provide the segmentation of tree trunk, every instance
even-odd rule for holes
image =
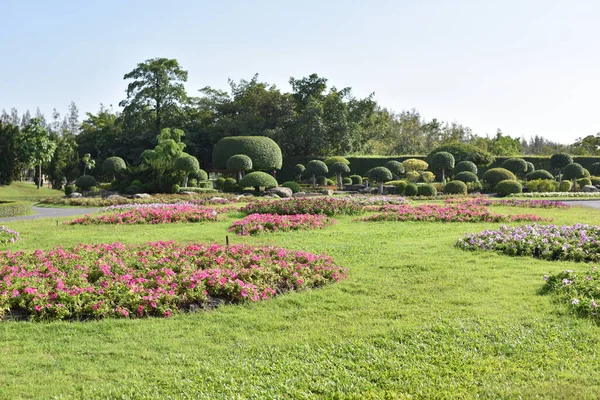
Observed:
[[[342,177],[341,173],[338,173],[337,176],[337,181],[339,190],[343,190],[343,186]]]
[[[559,169],[559,183],[562,182],[562,170]]]
[[[189,174],[186,174],[184,178],[183,186],[186,187],[188,187],[188,184]]]
[[[316,189],[316,178],[314,174],[312,176],[312,183],[313,189]]]
[[[442,168],[442,183],[445,183],[445,170],[446,169]]]
[[[236,177],[237,181],[238,185],[239,183],[242,178],[242,171],[237,171]]]
[[[572,191],[574,192],[578,191],[577,183],[577,179],[575,178],[573,178]]]
[[[379,182],[378,187],[378,191],[380,195],[383,195],[383,190],[384,182]]]
[[[41,173],[41,160],[39,164],[38,177],[38,182],[37,189],[40,189],[41,185],[42,178]]]

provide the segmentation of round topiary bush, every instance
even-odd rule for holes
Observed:
[[[404,175],[405,171],[404,167],[401,162],[394,160],[392,160],[385,163],[384,166],[385,167],[390,170],[395,177],[400,177],[403,173]]]
[[[589,172],[594,176],[600,176],[600,162],[597,162],[590,165]]]
[[[220,170],[227,170],[227,162],[231,156],[243,154],[249,157],[252,161],[254,170],[260,170],[271,171],[281,169],[282,165],[282,155],[281,150],[277,143],[268,137],[260,136],[237,136],[233,137],[227,137],[222,139],[216,143],[213,149],[213,168]]]
[[[552,180],[555,178],[554,177],[551,173],[546,170],[542,169],[525,174],[527,175],[525,176],[527,180],[539,180],[537,179],[546,180]]]
[[[460,181],[466,183],[471,182],[475,182],[479,181],[477,175],[471,172],[467,171],[463,171],[461,172],[460,172],[454,176],[454,180]]]
[[[528,168],[527,163],[526,161],[521,158],[509,158],[502,163],[502,167],[512,172],[516,175],[521,175],[526,173]]]
[[[418,195],[418,189],[417,185],[412,182],[407,184],[405,189],[404,191],[404,195],[407,196],[414,196]]]
[[[579,190],[581,190],[584,186],[591,185],[592,185],[591,179],[583,177],[585,178],[583,178],[577,179],[577,185]]]
[[[326,179],[326,185],[329,186],[334,186],[335,184],[335,182],[331,179]]]
[[[529,162],[527,162],[527,168],[526,173],[530,173],[535,171],[536,169],[533,163]]]
[[[80,190],[85,191],[89,190],[91,188],[98,185],[98,184],[94,177],[90,175],[82,175],[77,179],[75,184]]]
[[[319,160],[312,160],[307,163],[306,167],[305,174],[312,177],[313,182],[313,186],[317,184],[316,177],[320,175],[326,175],[329,171],[327,165],[323,162]]]
[[[343,185],[345,186],[352,185],[353,183],[352,179],[351,179],[348,177],[343,177],[342,180]]]
[[[301,187],[300,186],[297,182],[292,181],[289,181],[285,182],[280,186],[285,187],[291,189],[292,193],[297,193],[301,191]]]
[[[570,154],[566,153],[556,153],[558,154],[553,154],[550,158],[550,166],[557,169],[561,170],[571,163],[573,163],[573,160]]]
[[[433,197],[437,195],[437,191],[435,187],[430,184],[426,183],[418,186],[418,195],[420,196],[429,197]]]
[[[190,176],[198,181],[208,181],[208,176],[207,172],[201,169],[199,169],[190,174]]]
[[[392,179],[393,176],[390,170],[384,167],[375,167],[368,171],[367,170],[367,175],[370,179],[379,184],[378,189],[380,194],[383,194],[383,183]]]
[[[336,163],[341,163],[347,165],[351,164],[350,163],[345,157],[339,156],[332,156],[325,158],[323,161],[328,167]]]
[[[76,189],[75,185],[69,184],[70,185],[66,185],[64,191],[67,196],[71,194],[76,191]]]
[[[171,188],[171,193],[176,194],[178,194],[179,193],[181,188],[180,185],[176,184],[173,184]]]
[[[327,185],[327,179],[326,177],[321,175],[322,176],[318,176],[314,179],[316,180],[316,184],[320,186],[323,186]]]
[[[405,194],[405,191],[408,184],[409,183],[403,180],[399,180],[401,181],[395,181],[394,186],[396,186],[397,190],[397,194],[401,194],[399,195]]]
[[[214,183],[214,187],[219,190],[223,190],[223,186],[226,178],[220,177],[216,179],[215,179]]]
[[[363,183],[363,180],[361,176],[359,175],[350,175],[350,177],[348,177],[352,180],[352,184],[355,185],[359,185]]]
[[[342,162],[336,162],[328,166],[329,172],[335,174],[338,182],[337,181],[338,186],[341,189],[343,185],[342,174],[346,174],[350,172],[350,169],[348,165]]]
[[[455,160],[454,156],[450,153],[445,151],[441,151],[434,154],[431,158],[430,166],[433,170],[437,172],[441,172],[442,182],[445,182],[445,176],[446,172],[452,170],[455,166]]]
[[[459,161],[455,166],[454,173],[457,174],[465,171],[470,172],[476,175],[477,175],[478,171],[477,165],[470,161]]]
[[[226,178],[223,185],[223,192],[230,193],[232,193],[238,191],[239,189],[238,185],[236,180],[232,178]]]
[[[511,194],[518,193],[522,193],[522,185],[516,180],[505,180],[498,182],[494,188],[494,192],[503,197]]]
[[[257,172],[252,172],[243,177],[239,183],[240,188],[249,187],[254,187],[258,191],[262,187],[267,188],[276,187],[278,184],[275,178],[267,173],[263,172],[255,171]]]
[[[426,161],[418,159],[413,158],[411,159],[403,160],[402,165],[406,173],[410,172],[423,171],[428,170],[426,169],[430,166],[429,165]]]
[[[571,190],[572,186],[572,185],[571,181],[563,181],[559,183],[557,190],[560,192],[568,192]]]
[[[583,178],[585,175],[584,168],[578,163],[572,163],[567,165],[564,169],[563,178],[566,179],[576,179]]]
[[[105,174],[110,176],[112,179],[120,172],[126,169],[126,165],[124,160],[122,158],[114,156],[109,158],[105,159],[102,165],[102,170]]]
[[[467,185],[462,181],[458,180],[454,180],[449,182],[444,186],[444,192],[445,194],[454,195],[466,195],[468,190]],[[465,172],[469,172],[467,171],[462,171]]]
[[[487,166],[494,162],[495,158],[493,155],[473,145],[455,142],[440,146],[429,153],[427,159],[430,161],[434,154],[440,152],[447,152],[453,155],[456,163],[463,161],[470,161],[477,165]]]
[[[510,171],[504,168],[491,168],[484,173],[482,179],[490,188],[494,188],[500,181],[509,180],[517,180],[516,176]]]
[[[253,164],[251,158],[244,154],[237,154],[230,157],[227,161],[227,170],[233,172],[244,171],[248,171],[253,168]]]

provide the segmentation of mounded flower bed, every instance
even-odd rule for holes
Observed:
[[[13,243],[16,241],[21,239],[19,233],[4,226],[0,226],[0,245],[8,244],[9,243]]]
[[[103,215],[93,217],[89,215],[66,222],[67,225],[113,224],[159,224],[189,222],[193,222],[216,221],[218,212],[215,209],[191,204],[156,204],[146,207],[137,205],[131,208],[124,206],[116,206],[119,207],[125,207],[125,211],[119,212],[118,211]]]
[[[312,197],[310,198],[296,198],[268,201],[263,201],[251,203],[241,208],[240,211],[249,214],[276,214],[283,215],[306,214],[321,214],[331,216],[344,214],[349,215],[355,215],[363,213],[363,207],[358,201],[353,201],[351,197],[343,198],[321,197]]]
[[[209,308],[216,303],[225,302],[260,301],[290,290],[318,287],[346,278],[347,269],[336,265],[328,256],[273,247],[255,247],[240,245],[227,247],[214,244],[177,244],[173,242],[156,242],[136,245],[113,244],[81,245],[69,249],[57,248],[47,251],[37,250],[29,254],[21,252],[0,252],[0,319],[11,317],[42,319],[94,319],[110,317],[140,318],[150,316],[167,317],[178,312]]]
[[[583,273],[577,273],[571,270],[566,270],[554,275],[543,277],[546,281],[542,291],[546,293],[550,293],[554,294],[559,302],[567,305],[574,314],[581,317],[588,317],[593,319],[596,323],[600,323],[600,271],[596,266]]]
[[[570,208],[570,205],[560,201],[544,200],[530,200],[508,199],[491,199],[487,197],[458,197],[454,198],[450,198],[443,200],[449,204],[456,204],[465,203],[478,206],[501,206],[516,207],[539,208]]]
[[[324,215],[302,214],[288,215],[266,214],[251,214],[241,220],[234,222],[228,230],[234,232],[238,235],[253,235],[268,232],[284,232],[296,230],[308,230],[324,228],[333,224],[336,221]]]
[[[600,261],[600,227],[582,224],[577,224],[569,226],[543,225],[534,224],[514,227],[504,226],[497,230],[487,230],[479,233],[467,235],[456,242],[457,247],[464,250],[489,250],[512,256],[528,256],[548,260],[558,260],[592,262]]]
[[[463,203],[457,204],[447,204],[443,205],[435,204],[425,204],[414,206],[408,204],[396,206],[392,205],[378,207],[375,211],[382,212],[357,219],[359,221],[418,221],[441,222],[489,222],[540,221],[544,219],[536,215],[530,214],[509,215],[497,214],[492,213],[486,208]]]

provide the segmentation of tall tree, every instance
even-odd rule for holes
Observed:
[[[10,124],[5,121],[0,121],[0,185],[8,185],[12,182],[14,174],[16,154],[16,140],[19,133],[19,129],[17,125]]]
[[[20,159],[26,165],[31,166],[38,165],[38,180],[37,185],[39,190],[42,183],[42,163],[50,162],[56,149],[56,143],[51,139],[50,134],[39,119],[33,117],[27,127],[22,131],[17,140],[18,152]]]

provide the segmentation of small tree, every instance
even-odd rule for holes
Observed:
[[[252,170],[253,166],[251,158],[246,155],[242,154],[238,154],[230,157],[227,161],[227,170],[231,171],[236,173],[236,181],[238,185],[243,175],[246,171]]]
[[[445,172],[453,169],[455,165],[455,160],[453,155],[449,152],[441,151],[443,152],[438,152],[433,155],[431,159],[431,165],[433,169],[437,171],[441,171],[442,175],[442,182],[445,182]]]
[[[37,188],[39,189],[42,184],[42,163],[46,162],[50,162],[56,149],[56,143],[51,140],[49,132],[44,127],[38,118],[32,118],[25,129],[17,136],[17,145],[18,157],[21,162],[28,166],[33,166],[37,164],[38,168],[38,177]]]
[[[558,153],[552,155],[550,159],[550,166],[553,168],[558,169],[559,173],[559,182],[562,182],[562,173],[564,168],[568,165],[573,163],[573,160],[570,154],[564,153]]]
[[[186,153],[184,153],[174,161],[174,166],[175,170],[180,171],[184,173],[183,187],[187,187],[190,174],[197,173],[200,169],[199,163],[196,157],[190,155]]]
[[[573,183],[572,182],[572,187],[574,191],[577,189],[577,179],[585,177],[585,171],[583,167],[578,163],[572,163],[567,165],[564,169],[564,179],[571,179]]]
[[[512,172],[517,176],[522,176],[527,173],[528,167],[527,162],[521,158],[509,158],[503,162],[502,167]]]
[[[82,162],[84,166],[83,175],[86,175],[86,171],[87,169],[91,169],[95,167],[95,160],[91,159],[91,157],[90,153],[86,153],[82,158]]]
[[[276,187],[278,184],[276,179],[272,176],[264,172],[252,172],[243,177],[240,181],[239,184],[240,187],[254,187],[255,191],[260,191],[260,187],[270,188],[271,187]]]
[[[345,157],[339,156],[331,156],[326,158],[322,161],[329,167],[331,165],[333,165],[335,163],[342,163],[348,165],[350,164],[349,159],[348,161]]]
[[[306,169],[304,165],[302,164],[296,164],[294,170],[296,174],[296,180],[300,181],[302,176],[302,175]]]
[[[470,172],[476,175],[478,174],[478,170],[477,165],[470,161],[459,161],[455,166],[454,173],[457,174],[461,172],[466,171]]]
[[[311,177],[313,188],[316,188],[316,175],[326,175],[329,171],[327,165],[323,162],[319,160],[312,160],[307,163],[306,167],[306,171]]]
[[[372,169],[367,172],[367,176],[372,180],[378,184],[378,190],[379,194],[383,194],[383,183],[389,181],[393,178],[392,173],[388,168],[382,167],[377,167]]]
[[[105,174],[109,174],[112,176],[112,180],[114,180],[116,175],[120,172],[126,170],[126,165],[123,159],[115,156],[105,159],[102,165],[102,170]]]
[[[329,172],[336,174],[338,187],[341,191],[343,189],[342,174],[349,173],[350,173],[350,169],[348,165],[344,163],[340,162],[337,162],[332,164],[328,166]]]
[[[385,167],[391,171],[393,175],[393,179],[399,179],[401,175],[405,173],[405,169],[401,162],[393,160],[392,160],[385,163],[384,166]]]
[[[408,159],[402,162],[402,166],[403,166],[406,172],[415,171],[425,171],[429,167],[428,163],[422,160],[416,159],[412,158],[414,159]]]

